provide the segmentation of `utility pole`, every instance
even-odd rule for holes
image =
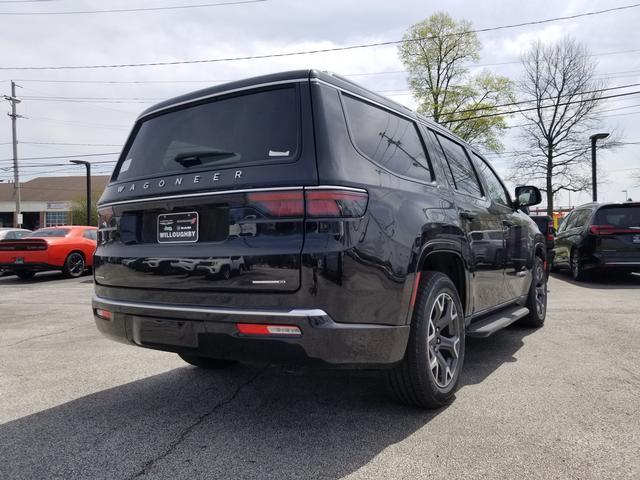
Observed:
[[[18,85],[13,81],[11,81],[11,96],[4,96],[4,99],[11,103],[11,113],[7,113],[12,119],[12,131],[13,153],[14,185],[15,204],[14,227],[22,227],[21,200],[21,194],[18,163],[18,152],[17,148],[18,144],[17,137],[17,118],[25,118],[16,113],[16,105],[22,101],[18,97],[17,99],[15,90]]]

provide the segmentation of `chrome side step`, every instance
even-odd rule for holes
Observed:
[[[472,323],[469,326],[466,331],[466,335],[472,337],[486,337],[524,317],[529,313],[529,308],[518,306],[516,305],[496,313],[476,322]]]

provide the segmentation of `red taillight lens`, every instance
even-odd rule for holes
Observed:
[[[255,324],[240,323],[236,325],[238,332],[244,335],[256,335],[279,336],[301,336],[302,333],[299,327],[290,325]]]
[[[615,234],[634,233],[638,233],[638,230],[636,229],[624,227],[617,227],[613,225],[593,225],[589,227],[590,234],[599,235],[610,235]]]
[[[106,320],[110,320],[113,318],[113,314],[110,311],[98,308],[96,308],[95,311],[96,316],[102,319]]]
[[[365,192],[336,189],[309,189],[304,192],[300,191],[270,192],[263,192],[251,193],[247,195],[248,204],[273,217],[300,217],[304,215],[308,218],[354,218],[361,217],[365,213],[369,195]]]
[[[260,210],[270,215],[277,217],[301,217],[304,213],[304,200],[302,191],[289,191],[287,192],[266,192],[252,193],[247,195],[248,203],[254,206]]]
[[[593,225],[589,227],[590,234],[591,233],[595,235],[609,235],[614,233],[616,228],[612,225]]]
[[[316,218],[352,218],[361,217],[365,213],[368,201],[368,194],[364,192],[325,189],[305,190],[306,210],[307,217]]]

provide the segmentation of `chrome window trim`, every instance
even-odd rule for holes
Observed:
[[[216,314],[247,316],[267,316],[290,317],[328,317],[328,315],[323,309],[302,309],[280,310],[268,310],[235,308],[213,307],[200,307],[159,304],[143,303],[115,300],[108,299],[95,295],[92,302],[107,306],[128,307],[142,309],[193,313]]]
[[[169,105],[150,111],[139,116],[136,120],[136,122],[149,116],[165,110],[171,109],[185,105],[198,102],[204,100],[211,99],[220,96],[243,91],[278,85],[282,85],[290,83],[300,83],[310,80],[307,78],[301,78],[297,79],[291,79],[250,85],[233,89],[226,90],[198,97]]]

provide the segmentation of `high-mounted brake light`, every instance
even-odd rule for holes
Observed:
[[[239,332],[244,335],[291,336],[301,336],[302,333],[298,326],[283,325],[238,323],[236,326]]]

